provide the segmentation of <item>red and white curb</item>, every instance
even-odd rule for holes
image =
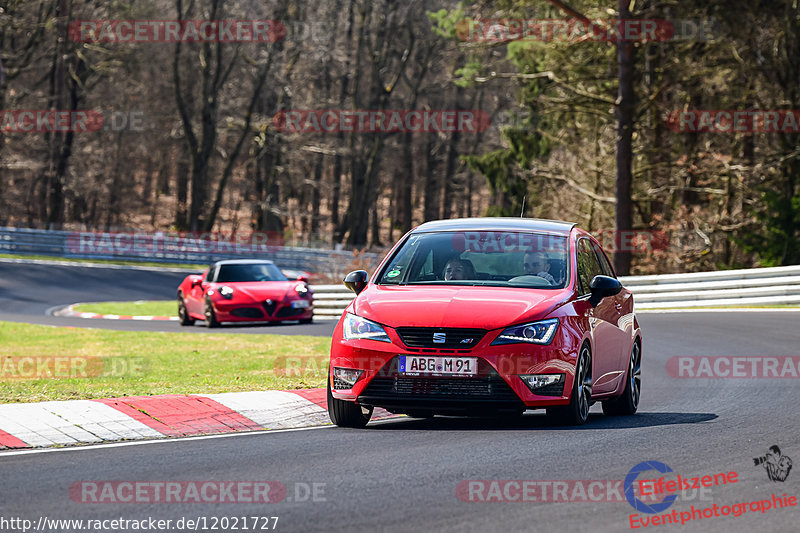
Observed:
[[[81,305],[77,303],[58,310],[53,313],[56,316],[75,318],[94,319],[125,320],[152,321],[176,321],[180,319],[176,316],[160,316],[138,315],[125,315],[103,314],[84,312],[79,312],[74,310],[75,305]]]
[[[51,401],[25,404],[0,404],[0,449],[62,446],[128,440],[154,439],[260,430],[300,428],[330,424],[327,412],[326,389],[302,389],[289,391],[260,391],[211,394],[139,396],[92,400]],[[396,416],[377,408],[373,416],[377,419]]]

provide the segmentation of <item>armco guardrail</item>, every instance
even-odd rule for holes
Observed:
[[[214,240],[168,233],[105,233],[45,230],[0,227],[0,253],[38,255],[91,259],[121,260],[125,261],[206,265],[221,259],[254,258],[273,260],[280,268],[303,270],[334,275],[343,275],[355,256],[350,251],[289,247],[270,244],[266,242],[241,242],[218,239]],[[359,254],[359,259],[376,265],[380,258],[379,254],[366,252]]]
[[[638,309],[649,309],[763,305],[800,304],[800,266],[780,267],[651,276],[633,276],[621,279],[635,294]]]
[[[676,308],[795,304],[800,303],[800,266],[781,267],[680,274],[620,277],[620,281],[634,292],[637,310]],[[318,285],[314,287],[315,315],[321,318],[338,318],[353,298],[354,294],[341,285]]]
[[[276,246],[267,244],[228,244],[224,241],[185,238],[171,234],[100,233],[59,231],[0,227],[0,253],[38,255],[87,259],[104,259],[164,263],[208,264],[216,260],[234,258],[252,258],[271,259],[282,268],[313,271],[343,277],[353,258],[352,252],[345,251]],[[800,303],[800,266],[783,267],[647,276],[632,276],[620,278],[624,285],[634,291],[638,310],[647,309],[794,304]],[[354,296],[342,285],[315,285],[315,316],[322,318],[338,318]],[[358,258],[376,265],[381,255],[373,253],[362,253]],[[92,237],[92,246],[82,246],[81,237]]]

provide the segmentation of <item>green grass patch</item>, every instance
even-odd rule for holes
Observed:
[[[195,264],[173,263],[143,262],[137,261],[110,259],[92,259],[68,257],[40,255],[32,254],[16,254],[0,253],[0,258],[18,259],[25,260],[42,260],[73,263],[90,263],[114,265],[131,266],[161,267],[168,268],[179,268],[196,269],[199,273],[205,269],[208,265]]]
[[[177,304],[175,300],[169,300],[165,301],[145,301],[123,302],[107,302],[85,303],[80,304],[73,307],[75,311],[101,314],[124,315],[165,316],[177,316]]]
[[[0,403],[100,398],[136,395],[207,393],[323,387],[326,383],[326,371],[331,339],[325,337],[272,335],[268,334],[207,334],[117,331],[97,329],[56,327],[7,322],[0,323]]]

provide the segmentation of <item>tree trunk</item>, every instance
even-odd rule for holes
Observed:
[[[619,39],[617,43],[618,76],[619,82],[616,116],[617,121],[616,174],[616,244],[622,243],[621,236],[632,229],[633,222],[632,201],[632,161],[633,157],[632,138],[634,123],[634,93],[633,76],[634,62],[632,41]],[[631,250],[627,250],[618,245],[614,257],[614,267],[618,275],[626,275],[630,274],[631,258]],[[629,0],[618,0],[618,19],[630,19]]]
[[[402,141],[404,159],[403,172],[400,176],[399,193],[397,200],[397,209],[399,212],[399,219],[403,233],[410,231],[412,224],[413,217],[412,208],[413,186],[415,177],[414,166],[413,143],[413,136],[411,132],[405,132]]]
[[[440,189],[438,175],[436,169],[437,164],[436,157],[434,153],[436,141],[434,136],[430,136],[426,144],[425,157],[426,167],[425,171],[424,204],[424,221],[435,220],[440,218],[440,210],[439,193]]]

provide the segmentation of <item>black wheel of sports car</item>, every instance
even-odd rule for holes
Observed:
[[[575,375],[569,405],[547,408],[547,415],[560,422],[570,425],[581,425],[586,422],[591,404],[592,385],[591,366],[591,354],[588,344],[583,344],[576,363]]]
[[[336,399],[332,395],[331,390],[330,377],[328,377],[327,394],[327,401],[329,416],[332,422],[339,427],[364,428],[370,420],[373,411],[372,407],[366,408],[355,403]]]
[[[210,300],[206,300],[204,314],[206,319],[206,323],[207,327],[212,328],[216,328],[220,326],[220,324],[217,319],[214,311],[213,306]]]
[[[299,320],[299,323],[302,324],[310,324],[313,322],[313,318],[306,318],[308,319],[303,319]]]
[[[178,313],[179,321],[180,325],[185,326],[190,326],[194,324],[195,320],[188,314],[182,294],[178,294]]]
[[[605,415],[632,415],[637,411],[641,390],[641,349],[639,343],[635,342],[632,349],[629,364],[625,389],[619,397],[602,402],[603,411]]]

